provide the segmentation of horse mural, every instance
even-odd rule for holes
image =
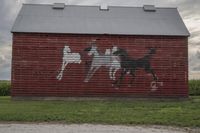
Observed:
[[[65,45],[63,49],[63,59],[61,69],[59,73],[56,78],[59,80],[61,80],[63,76],[63,72],[66,67],[69,63],[76,63],[80,64],[81,62],[81,57],[79,53],[71,53],[71,50],[69,46]]]
[[[92,44],[92,46],[88,48],[87,48],[83,51],[87,51],[89,56],[93,56],[89,71],[88,72],[86,77],[84,81],[85,82],[89,82],[89,81],[92,77],[94,74],[100,67],[105,66],[109,68],[109,75],[110,79],[115,80],[115,73],[121,68],[120,63],[118,56],[113,56],[115,55],[111,54],[117,51],[117,47],[114,46],[111,51],[111,49],[106,49],[105,53],[106,54],[102,55],[98,52],[97,46],[94,44]]]
[[[135,71],[139,68],[143,68],[147,73],[151,73],[153,77],[153,80],[156,81],[157,81],[157,77],[154,72],[154,71],[151,66],[150,63],[150,61],[152,57],[156,52],[156,49],[154,48],[150,48],[148,53],[142,58],[136,59],[134,59],[130,57],[129,56],[126,50],[119,48],[121,49],[118,49],[115,53],[114,51],[113,55],[118,56],[119,56],[122,70],[121,73],[120,78],[116,81],[113,83],[118,87],[119,87],[121,82],[122,82],[123,79],[126,74],[129,73],[132,75],[132,80],[131,78],[130,86],[133,82],[133,80],[135,76]]]
[[[105,67],[109,69],[109,78],[113,81],[112,86],[114,86],[117,90],[120,86],[120,85],[126,74],[131,74],[132,76],[129,86],[131,86],[135,77],[135,71],[140,68],[143,68],[147,73],[151,73],[153,79],[150,85],[151,89],[151,91],[155,91],[157,90],[159,86],[163,86],[163,82],[158,82],[157,79],[158,79],[152,68],[150,63],[152,56],[156,53],[156,49],[154,48],[150,48],[147,54],[143,57],[138,59],[134,59],[128,55],[127,51],[116,46],[114,46],[105,50],[105,53],[101,53],[98,51],[98,47],[96,45],[96,40],[95,40],[91,42],[91,47],[86,48],[83,50],[88,52],[86,53],[93,58],[86,63],[87,67],[88,65],[87,73],[86,78],[85,76],[84,82],[89,82],[89,81],[93,76],[98,69],[102,67]],[[68,64],[72,63],[76,63],[80,64],[81,62],[81,56],[79,53],[75,53],[71,52],[71,50],[69,46],[65,45],[63,49],[63,53],[61,69],[60,68],[59,73],[56,78],[57,80],[61,80],[63,76],[63,73]],[[121,74],[119,78],[116,81],[116,76],[115,78],[116,72],[120,69]]]

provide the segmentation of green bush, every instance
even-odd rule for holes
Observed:
[[[11,83],[8,81],[0,81],[0,96],[9,96],[10,94]]]
[[[192,95],[200,95],[200,80],[190,80],[189,83],[189,94]]]

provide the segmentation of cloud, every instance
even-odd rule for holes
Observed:
[[[10,79],[11,71],[10,73],[11,67],[11,45],[1,45],[0,48],[0,80],[4,79],[8,79],[6,80]]]
[[[196,45],[192,46],[194,45],[189,45],[189,50],[190,48],[189,53],[189,72],[192,73],[196,72],[200,72],[200,53],[199,55],[200,51],[200,45]]]

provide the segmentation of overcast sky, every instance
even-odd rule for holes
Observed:
[[[189,69],[190,73],[195,73],[200,72],[200,0],[1,0],[0,3],[0,80],[4,79],[9,80],[10,78],[11,69],[12,39],[12,35],[10,32],[11,29],[15,19],[22,5],[22,3],[33,3],[37,4],[40,3],[44,4],[49,3],[51,4],[55,2],[65,2],[66,4],[81,5],[102,5],[100,4],[127,6],[141,6],[145,4],[154,4],[155,6],[166,7],[178,7],[178,9],[185,23],[191,34],[190,38],[189,39],[189,65],[190,65]]]

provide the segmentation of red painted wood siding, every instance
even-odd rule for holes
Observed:
[[[142,36],[110,35],[87,35],[65,34],[53,34],[31,33],[13,33],[13,45],[12,68],[12,97],[31,96],[51,97],[49,96],[61,97],[97,96],[122,96],[129,97],[127,96],[146,97],[188,97],[188,41],[187,37],[153,36]],[[112,86],[112,81],[109,77],[109,69],[105,67],[101,67],[94,75],[88,83],[83,82],[87,74],[87,71],[85,67],[85,60],[88,59],[87,52],[82,51],[86,48],[90,46],[89,41],[98,38],[97,42],[97,46],[100,52],[105,53],[106,48],[110,48],[114,45],[127,50],[128,54],[135,59],[142,58],[148,51],[150,47],[156,48],[156,53],[151,60],[151,65],[155,72],[158,78],[158,82],[162,82],[163,86],[158,84],[158,89],[153,92],[151,86],[152,78],[151,74],[147,74],[143,69],[136,70],[136,75],[132,87],[128,86],[131,77],[130,75],[126,75],[119,90]],[[56,79],[62,64],[63,49],[66,42],[73,53],[80,53],[82,61],[80,64],[68,64],[64,72],[63,77],[60,81]],[[116,75],[117,79],[120,77],[120,71],[118,71]]]

